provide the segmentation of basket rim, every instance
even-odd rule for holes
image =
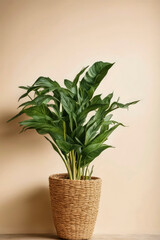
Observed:
[[[57,174],[53,174],[49,176],[49,180],[53,180],[64,181],[70,182],[68,181],[73,182],[90,182],[97,181],[101,181],[101,178],[93,176],[92,176],[90,180],[82,180],[84,179],[78,180],[72,180],[67,178],[63,178],[68,176],[68,174],[66,173],[59,173]]]

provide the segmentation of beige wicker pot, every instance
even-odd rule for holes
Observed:
[[[90,180],[71,180],[67,179],[67,174],[57,174],[49,177],[49,184],[52,210],[54,223],[59,237],[65,239],[90,239],[92,236],[95,224],[98,211],[99,203],[101,188],[101,179],[94,177]]]

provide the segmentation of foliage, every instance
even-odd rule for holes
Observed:
[[[76,180],[83,179],[90,179],[93,171],[93,167],[89,172],[89,164],[103,151],[111,146],[104,143],[112,132],[119,126],[124,124],[112,120],[113,115],[110,113],[119,108],[127,108],[131,105],[137,103],[138,101],[131,102],[124,104],[115,101],[111,102],[114,93],[111,93],[102,99],[100,94],[93,96],[95,91],[113,64],[100,61],[93,64],[90,68],[86,67],[81,70],[76,76],[73,81],[66,79],[64,81],[65,88],[60,86],[57,82],[45,77],[39,77],[32,86],[20,86],[25,92],[19,99],[19,100],[29,96],[29,100],[18,106],[22,108],[18,114],[9,120],[10,121],[23,114],[25,114],[30,117],[28,120],[21,121],[19,125],[23,126],[21,133],[29,129],[35,129],[40,134],[44,135],[48,134],[49,138],[45,136],[46,140],[50,142],[53,148],[61,157],[66,167],[70,179]],[[92,111],[92,117],[87,116]]]

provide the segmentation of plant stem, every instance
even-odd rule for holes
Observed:
[[[60,153],[60,155],[65,165],[68,172],[69,178],[72,179],[72,175],[69,165],[66,161]]]
[[[80,163],[82,156],[83,155],[80,155],[78,160],[77,173],[77,179],[79,179],[80,181],[81,177],[81,172]]]
[[[75,167],[76,162],[74,150],[71,151],[72,155],[72,159],[73,173],[73,180],[76,180],[76,165]]]
[[[63,125],[64,133],[64,139],[66,142],[66,125],[65,121],[63,121]]]
[[[66,153],[66,156],[67,162],[66,166],[68,173],[70,179],[72,180],[73,178],[72,177],[72,173],[70,161],[69,157],[67,155]]]

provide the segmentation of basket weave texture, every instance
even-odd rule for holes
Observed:
[[[93,233],[97,215],[99,206],[99,202],[101,189],[101,179],[94,177],[90,180],[71,180],[67,179],[67,174],[57,174],[49,177],[49,183],[51,202],[54,223],[56,228],[57,234],[60,238],[67,239],[75,240],[86,239],[90,239]]]

